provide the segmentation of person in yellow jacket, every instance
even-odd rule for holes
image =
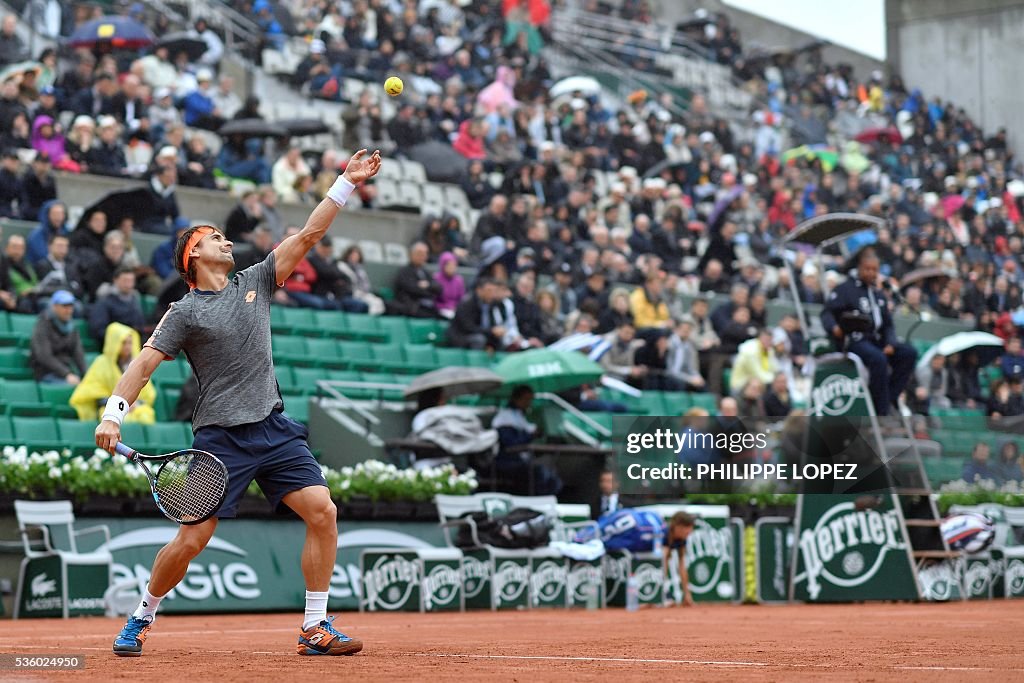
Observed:
[[[780,368],[778,350],[772,343],[772,333],[770,329],[764,328],[759,331],[757,337],[747,340],[740,345],[734,361],[730,378],[730,391],[735,397],[740,394],[750,379],[756,378],[765,386],[769,385]]]
[[[139,333],[131,327],[116,322],[108,325],[106,329],[102,354],[95,359],[70,398],[70,404],[77,412],[80,420],[96,422],[100,419],[106,400],[111,396],[118,381],[129,364],[140,352],[141,342]],[[125,420],[130,423],[153,424],[156,420],[155,409],[156,391],[151,382],[146,384]]]
[[[671,320],[668,306],[662,295],[664,284],[663,278],[659,274],[653,273],[648,276],[645,286],[636,288],[630,296],[630,307],[636,329],[641,330],[648,328],[667,328],[671,326]]]

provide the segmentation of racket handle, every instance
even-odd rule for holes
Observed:
[[[135,450],[120,442],[118,442],[115,447],[115,452],[130,459],[134,456],[136,452]]]

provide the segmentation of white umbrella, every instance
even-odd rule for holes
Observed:
[[[576,333],[563,338],[551,344],[547,348],[552,350],[567,351],[579,351],[588,350],[588,358],[596,362],[611,348],[611,343],[601,336],[593,333]]]
[[[963,353],[971,348],[985,347],[990,355],[989,362],[996,357],[1004,346],[1003,340],[997,336],[986,332],[973,331],[957,333],[943,338],[925,352],[918,361],[917,367],[926,367],[930,362],[931,358],[938,354],[946,356]],[[988,364],[982,359],[982,365]]]
[[[552,98],[557,98],[564,95],[572,95],[577,92],[579,92],[586,96],[599,94],[601,91],[601,86],[594,78],[585,76],[571,76],[556,83],[549,89],[549,96]]]

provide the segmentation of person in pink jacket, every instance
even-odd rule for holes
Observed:
[[[441,286],[441,290],[436,299],[436,308],[439,314],[446,318],[451,319],[454,315],[455,310],[465,293],[465,285],[463,277],[456,272],[458,261],[456,256],[451,252],[444,252],[439,258],[439,269],[434,278]]]

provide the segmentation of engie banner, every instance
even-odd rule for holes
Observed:
[[[305,537],[305,525],[299,520],[262,521],[248,520],[225,520],[219,523],[215,535],[205,550],[190,564],[184,579],[161,605],[165,612],[194,612],[298,610],[302,608],[305,589],[300,563],[300,556]],[[358,610],[361,587],[360,554],[364,549],[385,547],[426,548],[444,546],[444,538],[436,523],[343,522],[340,529],[337,560],[330,585],[329,610]],[[94,520],[111,528],[111,542],[101,547],[110,551],[114,559],[113,582],[135,580],[139,587],[145,587],[156,552],[176,534],[178,526],[155,519],[132,520],[108,518]]]

